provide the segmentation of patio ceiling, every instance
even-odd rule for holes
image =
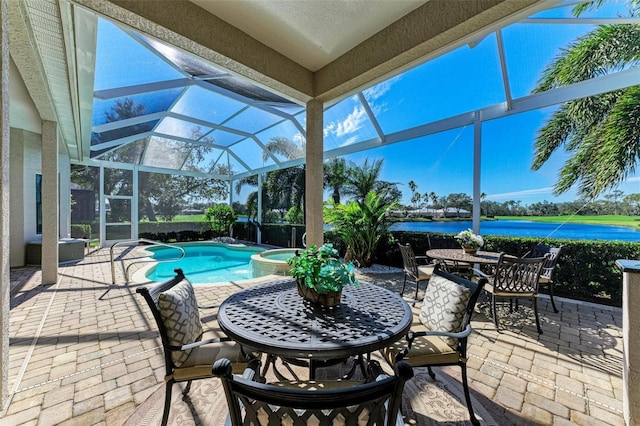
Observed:
[[[231,179],[304,163],[306,102],[315,98],[325,102],[325,124],[351,111],[360,111],[366,123],[355,132],[344,131],[338,136],[325,131],[325,158],[403,141],[472,123],[476,116],[473,111],[454,111],[444,116],[428,118],[410,128],[388,126],[374,104],[376,86],[463,46],[474,47],[489,37],[496,46],[494,59],[498,73],[495,100],[476,105],[484,120],[544,107],[580,97],[640,83],[638,73],[627,70],[570,88],[532,96],[512,93],[501,29],[514,22],[557,24],[557,14],[550,18],[544,12],[555,7],[569,10],[577,2],[544,0],[451,2],[446,0],[369,1],[339,0],[327,2],[244,1],[228,2],[200,0],[171,2],[70,0],[10,1],[12,56],[43,119],[57,121],[72,163],[99,164],[105,160],[117,167]],[[282,155],[267,149],[273,137],[289,139],[301,148],[291,155]],[[584,19],[584,24],[611,23],[614,18]],[[26,45],[37,46],[34,56]],[[639,22],[634,17],[624,22]]]

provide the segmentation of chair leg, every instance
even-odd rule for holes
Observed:
[[[548,290],[552,306],[555,313],[559,313],[559,311],[556,306],[554,299],[553,290],[553,283],[549,282],[548,286]]]
[[[189,380],[185,388],[182,393],[185,397],[187,396],[190,390],[192,382],[192,380]]]
[[[463,388],[466,402],[470,418],[471,423],[475,426],[479,426],[480,424],[474,413],[470,396],[467,377],[466,363],[462,363],[461,366],[462,372],[462,376]]]
[[[492,293],[491,298],[491,307],[493,319],[496,330],[497,331],[499,332],[499,325],[497,312],[496,303],[496,298]]]
[[[401,291],[400,293],[401,297],[404,293],[405,288],[406,284],[407,276],[405,272],[404,277],[403,286]]]
[[[432,369],[431,366],[427,366],[429,376],[430,376],[432,380],[435,380],[436,378],[435,374]]]
[[[172,390],[173,380],[171,380],[166,382],[165,391],[165,401],[163,415],[161,423],[162,426],[166,426],[167,425],[171,403]]]
[[[532,303],[532,304],[534,311],[537,329],[537,330],[539,334],[543,334],[543,332],[541,328],[539,318],[537,306],[537,297],[534,297]]]
[[[414,304],[415,306],[415,301],[419,300],[418,299],[418,294],[420,281],[416,280],[416,289],[414,297]]]

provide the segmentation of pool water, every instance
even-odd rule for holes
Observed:
[[[224,282],[251,279],[253,275],[250,263],[251,255],[264,251],[263,248],[240,246],[233,246],[217,243],[189,243],[187,244],[175,244],[185,249],[185,257],[178,261],[160,262],[146,273],[146,278],[155,282],[163,281],[175,276],[174,269],[181,268],[188,279],[194,284]],[[180,255],[179,250],[158,246],[145,249],[153,253],[153,258],[158,260],[174,258]]]
[[[281,252],[271,253],[263,257],[273,260],[287,261],[294,256],[295,256],[295,251],[293,252]]]

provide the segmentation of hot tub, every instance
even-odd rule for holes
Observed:
[[[259,277],[269,275],[275,275],[288,276],[291,267],[287,264],[287,260],[295,255],[295,251],[303,249],[291,248],[279,249],[268,250],[252,255],[251,260],[253,275],[255,277]]]

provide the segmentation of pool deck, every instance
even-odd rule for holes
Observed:
[[[163,382],[164,367],[157,331],[143,300],[134,290],[141,284],[124,284],[123,266],[130,258],[131,252],[118,251],[116,286],[112,286],[108,249],[100,249],[81,261],[61,267],[58,283],[41,284],[41,272],[37,267],[11,270],[10,318],[9,403],[0,414],[1,425],[121,425]],[[526,305],[504,322],[504,330],[498,334],[483,309],[477,312],[472,322],[474,330],[469,341],[469,377],[472,390],[483,395],[514,424],[547,425],[624,425],[622,414],[622,314],[620,309],[563,299],[556,300],[561,313],[553,313],[546,298],[540,300],[540,314],[544,334],[538,335]],[[250,282],[195,286],[200,305],[210,307],[201,314],[204,323],[215,321],[216,305],[233,292],[249,286]],[[395,291],[402,287],[402,274],[394,272],[360,277]],[[413,285],[408,285],[407,294],[412,293]]]

